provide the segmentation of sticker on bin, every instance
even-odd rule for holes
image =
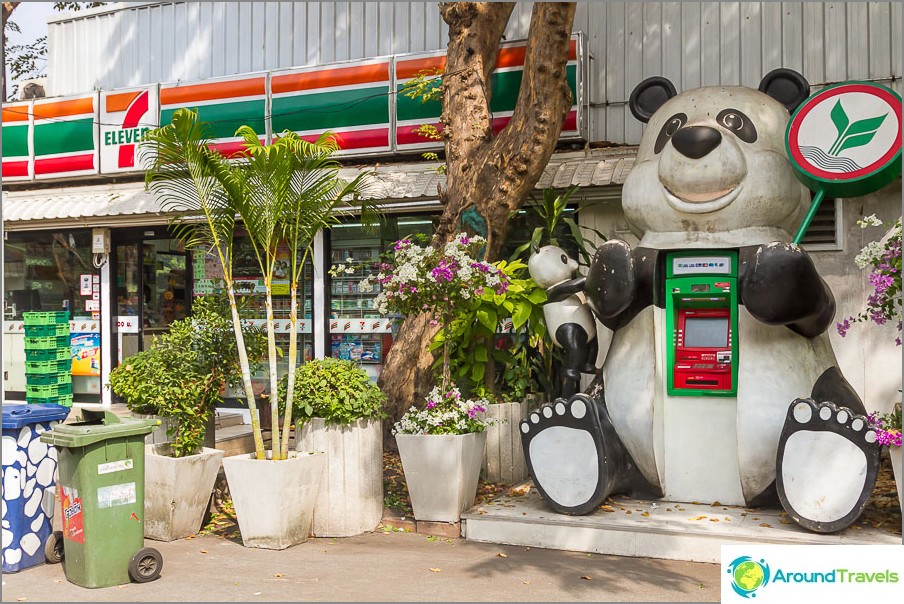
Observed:
[[[98,465],[98,474],[101,475],[121,471],[133,469],[133,460],[131,459],[119,460],[121,461],[110,462]]]
[[[61,497],[62,521],[64,538],[77,543],[84,543],[84,528],[82,511],[82,501],[78,494],[78,490],[74,488],[60,485]]]
[[[131,482],[97,488],[97,496],[98,508],[102,509],[131,504],[137,502],[136,491],[136,482]]]

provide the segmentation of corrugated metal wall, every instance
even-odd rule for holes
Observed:
[[[897,2],[845,3],[709,2],[579,3],[574,30],[586,32],[590,56],[591,140],[638,143],[642,129],[624,105],[633,87],[644,78],[657,74],[670,78],[679,90],[714,84],[741,84],[755,87],[766,72],[781,66],[800,70],[813,85],[852,79],[878,80],[902,93],[902,4]],[[181,2],[155,3],[113,11],[87,13],[49,24],[48,94],[60,95],[155,82],[168,82],[444,48],[447,34],[435,2]],[[530,24],[531,3],[519,3],[506,31],[507,40],[525,38]]]

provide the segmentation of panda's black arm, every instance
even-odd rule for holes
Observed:
[[[647,248],[632,249],[625,241],[613,239],[606,242],[598,248],[591,263],[587,278],[586,291],[589,303],[597,318],[609,329],[616,330],[626,325],[641,311],[654,303],[655,273],[659,254],[658,250]]]
[[[586,277],[581,277],[565,281],[550,287],[546,290],[548,303],[557,302],[564,300],[570,296],[585,289]]]
[[[739,299],[754,318],[768,325],[783,325],[802,336],[809,338],[824,333],[833,322],[836,308],[833,294],[826,283],[820,276],[811,258],[798,245],[776,242],[764,245],[741,248],[739,254]]]

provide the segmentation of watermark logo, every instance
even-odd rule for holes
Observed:
[[[770,580],[770,568],[764,559],[757,561],[749,556],[739,556],[729,563],[727,572],[731,577],[731,585],[735,593],[745,598],[756,598],[756,591],[766,586]]]

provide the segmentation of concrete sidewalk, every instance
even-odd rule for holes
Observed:
[[[45,565],[3,575],[2,602],[124,602],[173,601],[182,602],[355,601],[718,601],[720,596],[720,569],[719,565],[609,556],[486,544],[407,533],[379,531],[355,537],[339,539],[314,539],[283,551],[250,549],[226,538],[211,535],[167,543],[145,541],[163,553],[164,566],[161,578],[155,582],[89,590],[67,582],[62,565]]]

